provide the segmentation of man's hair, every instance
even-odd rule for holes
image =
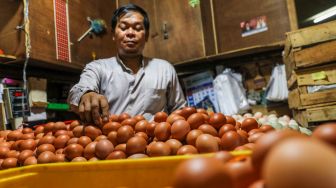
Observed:
[[[142,8],[134,4],[130,4],[132,3],[125,5],[124,5],[115,10],[112,17],[111,23],[112,31],[116,31],[115,30],[117,23],[118,19],[123,15],[131,11],[134,11],[139,13],[143,16],[144,20],[144,25],[146,33],[147,36],[149,32],[149,29],[150,25],[148,16],[145,10]]]

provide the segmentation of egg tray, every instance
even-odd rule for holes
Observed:
[[[0,171],[0,188],[5,187],[9,187],[46,188],[73,188],[77,187],[84,188],[100,187],[104,188],[109,187],[132,187],[147,188],[168,187],[172,185],[175,170],[180,163],[185,160],[196,157],[210,157],[214,154],[200,154],[196,155],[170,156],[135,159],[107,160],[101,161],[83,162],[63,163],[41,164],[14,168]],[[246,156],[251,155],[251,151],[245,150],[238,151],[232,151],[231,154],[235,156]]]

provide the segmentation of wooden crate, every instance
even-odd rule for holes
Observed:
[[[325,121],[332,121],[336,120],[336,103],[328,103],[324,105],[326,106],[321,106],[317,105],[317,106],[305,109],[299,110],[293,110],[293,116],[296,121],[301,125],[305,127],[309,127],[308,126],[313,124],[314,123],[321,123]]]
[[[336,64],[330,64],[332,65],[327,65],[309,69],[299,70],[293,74],[291,76],[288,80],[288,88],[290,89],[288,99],[288,103],[290,108],[300,109],[307,108],[307,106],[322,104],[332,102],[336,102],[336,89],[332,89],[319,91],[314,93],[309,93],[307,89],[308,86],[329,85],[336,84]]]
[[[327,23],[314,26],[290,32],[286,33],[285,50],[284,48],[283,60],[286,65],[286,71],[288,80],[292,74],[292,72],[303,68],[312,67],[336,61],[336,21],[332,21]]]

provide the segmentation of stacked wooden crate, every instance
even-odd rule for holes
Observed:
[[[286,71],[289,91],[288,102],[289,106],[293,111],[293,116],[301,125],[305,126],[326,121],[336,120],[336,21],[326,23],[302,29],[287,33],[287,35],[283,57],[283,59],[286,65]],[[313,87],[311,86],[329,88],[312,92],[308,91]]]

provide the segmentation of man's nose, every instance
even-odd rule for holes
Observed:
[[[129,36],[134,36],[135,34],[135,30],[133,28],[129,28],[128,30],[127,28],[126,35]]]

